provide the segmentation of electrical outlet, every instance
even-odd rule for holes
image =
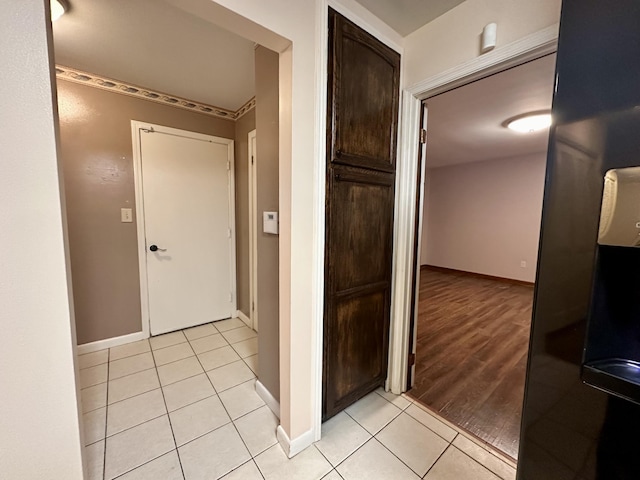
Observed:
[[[523,259],[520,263],[520,267],[522,268],[526,268],[527,266],[527,262],[524,260]]]

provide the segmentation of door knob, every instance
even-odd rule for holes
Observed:
[[[165,249],[160,248],[156,245],[154,244],[149,247],[150,252],[151,251],[154,252],[159,251],[163,252],[167,250]]]

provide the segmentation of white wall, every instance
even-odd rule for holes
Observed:
[[[546,161],[546,152],[523,157],[463,164],[426,170],[430,189],[425,190],[425,220],[422,240],[421,263],[430,265],[530,282],[534,282],[538,248]],[[526,261],[526,269],[520,266],[520,261]]]
[[[0,352],[0,479],[82,479],[81,437],[77,399],[73,324],[68,292],[68,270],[64,254],[65,233],[63,227],[54,124],[54,102],[47,37],[44,2],[40,0],[24,0],[17,2],[4,2],[0,23],[0,45],[11,47],[0,49],[2,68],[2,87],[0,91],[0,144],[2,148],[2,173],[0,177],[0,324],[2,328],[2,344]]]
[[[431,185],[431,180],[433,169],[426,169],[425,171],[423,200],[422,205],[422,226],[420,250],[418,253],[420,260],[420,265],[428,265],[427,256],[427,239],[428,227],[430,223],[430,211],[429,207],[430,203]]]
[[[404,43],[405,50],[404,67],[404,85],[408,86],[461,64],[479,56],[481,31],[485,25],[492,22],[497,22],[497,47],[503,46],[559,22],[561,0],[467,0],[406,37]]]

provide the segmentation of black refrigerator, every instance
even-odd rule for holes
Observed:
[[[562,5],[553,106],[543,210],[542,225],[517,475],[518,480],[597,480],[640,479],[640,167],[640,0],[564,0]]]

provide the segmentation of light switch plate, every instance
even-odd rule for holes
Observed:
[[[132,223],[133,221],[132,208],[121,208],[121,222],[124,223]]]

